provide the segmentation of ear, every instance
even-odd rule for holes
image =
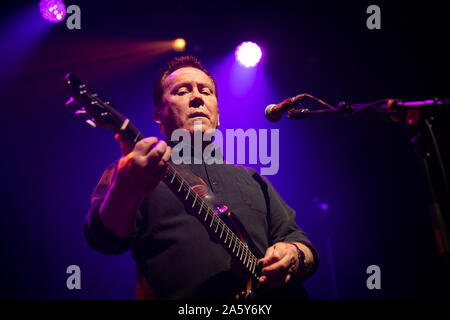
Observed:
[[[155,108],[154,111],[153,115],[154,117],[154,121],[159,125],[161,125],[160,113],[160,109],[159,108]]]
[[[220,125],[220,113],[218,113],[218,120],[217,127],[221,126]]]
[[[163,135],[165,135],[163,126],[162,125],[160,114],[161,113],[159,108],[155,108],[153,115],[154,117],[154,121],[158,124]]]

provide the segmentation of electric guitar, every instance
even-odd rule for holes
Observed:
[[[258,260],[264,256],[252,243],[245,230],[240,223],[232,218],[232,213],[227,206],[221,203],[207,187],[205,183],[198,182],[199,178],[193,184],[192,173],[183,172],[169,161],[163,175],[163,181],[169,188],[183,203],[190,213],[197,217],[210,234],[221,244],[235,262],[239,265],[244,277],[245,287],[235,295],[235,299],[242,299],[280,297],[279,292],[261,288],[258,281],[261,271],[261,265]],[[132,123],[114,108],[111,103],[87,87],[82,81],[72,74],[67,74],[64,78],[65,87],[71,97],[65,104],[70,105],[75,101],[83,107],[75,111],[76,115],[85,114],[90,117],[85,122],[93,127],[103,127],[127,139],[133,146],[144,137]],[[306,293],[301,285],[300,291],[293,294],[298,297],[304,297]]]

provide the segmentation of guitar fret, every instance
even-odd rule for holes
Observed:
[[[207,212],[206,212],[204,221],[206,221],[209,214],[209,213],[208,209]]]
[[[194,208],[196,202],[198,197],[196,194],[194,197],[194,201],[192,205],[192,208]]]
[[[172,184],[174,180],[176,175],[174,174],[176,173],[172,172],[172,178],[170,182],[170,184]]]
[[[181,180],[180,186],[178,190],[179,193],[180,191],[181,190],[183,186],[183,182]]]
[[[249,260],[250,257],[248,255],[248,248],[246,251],[246,257],[247,261],[246,266],[248,269],[250,258]]]
[[[222,229],[221,233],[219,237],[221,240],[225,227],[225,223],[221,222],[222,224]]]
[[[198,213],[200,216],[201,212],[202,208],[203,208],[204,203],[205,202],[201,201],[201,205]]]
[[[190,191],[189,187],[188,190],[185,200],[187,200],[189,196]]]
[[[210,227],[212,227],[212,225],[214,221],[214,215],[212,219],[211,218],[211,222],[209,226]]]
[[[231,239],[229,243],[229,248],[231,248],[232,240],[234,239]]]
[[[220,221],[218,221],[216,228],[214,232],[217,233],[218,228],[220,224]]]

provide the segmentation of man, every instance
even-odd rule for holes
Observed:
[[[216,84],[213,78],[195,57],[177,57],[169,63],[156,82],[154,93],[154,118],[168,142],[152,137],[141,140],[132,148],[123,137],[117,135],[124,156],[106,170],[93,194],[91,207],[85,225],[86,239],[90,246],[105,254],[120,254],[131,248],[138,275],[137,298],[181,299],[186,298],[232,298],[241,282],[233,266],[234,262],[222,246],[208,232],[198,219],[188,212],[183,204],[161,180],[175,142],[169,141],[175,129],[185,129],[192,135],[200,121],[202,131],[213,130],[219,126],[219,115]],[[312,274],[318,266],[318,254],[305,235],[295,224],[295,212],[286,205],[267,180],[251,169],[225,164],[201,164],[180,164],[179,168],[193,173],[204,181],[210,191],[231,208],[234,216],[245,229],[255,247],[265,255],[261,258],[262,269],[259,281],[262,287],[281,291],[286,287],[301,288],[301,282]]]

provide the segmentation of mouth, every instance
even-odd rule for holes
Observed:
[[[203,117],[209,119],[209,117],[206,113],[200,112],[194,112],[187,117],[189,118]]]

